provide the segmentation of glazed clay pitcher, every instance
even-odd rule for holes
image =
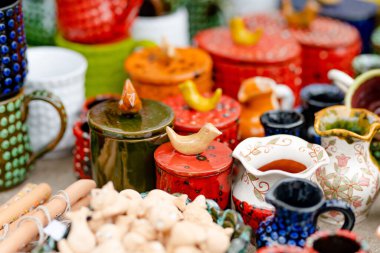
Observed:
[[[273,136],[258,138],[253,137],[245,140],[238,145],[233,152],[233,157],[239,161],[239,174],[233,186],[232,193],[233,203],[235,207],[242,215],[246,223],[256,229],[261,221],[273,213],[273,206],[265,202],[264,197],[274,184],[280,180],[286,178],[311,179],[317,169],[325,165],[329,164],[329,157],[325,150],[319,145],[309,143],[298,137],[289,135],[273,135]]]
[[[294,96],[290,88],[285,85],[276,84],[275,80],[265,77],[253,77],[242,82],[238,95],[238,99],[242,106],[240,129],[241,138],[243,139],[251,137],[260,137],[264,136],[264,129],[260,122],[260,116],[269,110],[280,109],[288,110],[293,108],[294,102]]]
[[[326,150],[330,158],[330,163],[316,171],[316,180],[321,186],[327,199],[341,199],[351,204],[355,209],[355,213],[357,222],[364,220],[368,214],[369,209],[374,201],[379,189],[379,166],[370,152],[370,143],[376,133],[380,128],[380,118],[375,114],[363,109],[349,109],[344,106],[333,106],[324,109],[316,113],[315,128],[316,133],[321,136],[322,145]],[[334,214],[328,214],[338,221],[341,219]],[[334,221],[330,218],[329,221]]]

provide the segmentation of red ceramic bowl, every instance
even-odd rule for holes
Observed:
[[[86,121],[79,120],[74,126],[73,131],[76,141],[75,140],[74,157],[74,171],[79,179],[92,179],[91,161],[90,150],[90,144],[89,127]]]

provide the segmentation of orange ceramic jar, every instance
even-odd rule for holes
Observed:
[[[165,58],[162,49],[158,47],[152,47],[150,48],[145,48],[132,54],[125,62],[125,68],[129,75],[140,97],[158,100],[163,100],[171,96],[179,94],[178,84],[187,80],[191,80],[195,82],[199,91],[202,93],[211,91],[213,85],[212,78],[212,61],[210,56],[205,52],[199,49],[190,47],[186,48],[179,48],[175,49],[175,55],[171,58]]]

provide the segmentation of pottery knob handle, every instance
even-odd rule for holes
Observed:
[[[314,219],[314,225],[317,226],[318,217],[322,214],[326,212],[333,211],[337,211],[343,214],[344,218],[344,223],[342,227],[342,229],[348,230],[352,230],[355,224],[355,215],[352,207],[347,203],[341,200],[334,199],[332,200],[326,200],[324,204],[322,206],[317,212]]]

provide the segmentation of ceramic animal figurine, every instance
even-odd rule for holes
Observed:
[[[220,100],[222,95],[222,89],[220,88],[216,89],[212,97],[207,98],[201,95],[198,90],[195,83],[193,81],[189,80],[179,85],[179,88],[187,105],[196,111],[205,112],[212,110],[216,107]]]
[[[259,223],[273,213],[273,206],[265,201],[264,196],[273,186],[277,182],[282,179],[288,178],[305,179],[310,180],[318,168],[329,163],[329,157],[325,150],[319,145],[309,143],[298,137],[290,135],[274,135],[272,136],[259,138],[253,137],[242,141],[234,150],[232,156],[238,160],[239,173],[236,180],[233,185],[232,193],[232,197],[235,208],[242,214],[244,220],[256,230]]]
[[[375,114],[363,109],[350,109],[344,106],[332,106],[317,112],[314,127],[317,134],[321,136],[321,141],[322,145],[326,150],[330,159],[330,163],[324,165],[317,171],[315,180],[319,183],[324,192],[327,199],[342,199],[350,204],[354,207],[357,222],[363,221],[367,217],[370,206],[373,204],[379,190],[379,181],[380,179],[379,166],[373,157],[370,151],[370,144],[373,138],[380,128],[380,118]],[[339,221],[335,214],[332,213],[328,215]],[[333,218],[327,221],[333,221]]]
[[[294,8],[291,0],[283,0],[282,3],[282,13],[284,16],[289,26],[297,28],[308,28],[314,19],[317,17],[319,9],[319,4],[314,0],[307,0],[305,6],[303,10],[298,12],[294,10]]]
[[[199,154],[205,151],[210,143],[218,136],[222,134],[215,126],[210,123],[206,123],[197,133],[187,136],[183,136],[176,134],[174,130],[170,127],[166,127],[166,131],[171,143],[175,149],[180,153],[187,155],[194,155]]]
[[[339,200],[325,200],[322,191],[317,184],[305,179],[289,178],[278,181],[266,194],[265,199],[267,202],[275,207],[275,211],[274,216],[269,217],[260,224],[259,228],[256,232],[257,244],[257,248],[279,244],[286,244],[304,247],[307,237],[314,233],[317,229],[318,216],[327,211],[337,211],[344,215],[344,223],[341,229],[349,230],[353,229],[355,222],[355,216],[350,205],[343,201]]]
[[[123,113],[130,114],[135,114],[139,112],[142,108],[142,103],[132,83],[128,78],[125,82],[121,98],[119,102],[119,108]]]
[[[230,28],[232,39],[236,44],[240,45],[249,46],[257,44],[264,32],[262,28],[258,28],[254,31],[250,31],[246,26],[243,19],[239,17],[235,17],[230,20]]]
[[[294,96],[289,86],[277,84],[273,79],[265,77],[255,77],[244,80],[242,83],[238,93],[238,99],[242,106],[242,109],[240,123],[240,134],[242,139],[248,138],[253,136],[258,137],[264,136],[264,129],[260,122],[260,116],[267,111],[277,109],[288,110],[292,109],[294,102]],[[278,103],[280,99],[281,103]]]

